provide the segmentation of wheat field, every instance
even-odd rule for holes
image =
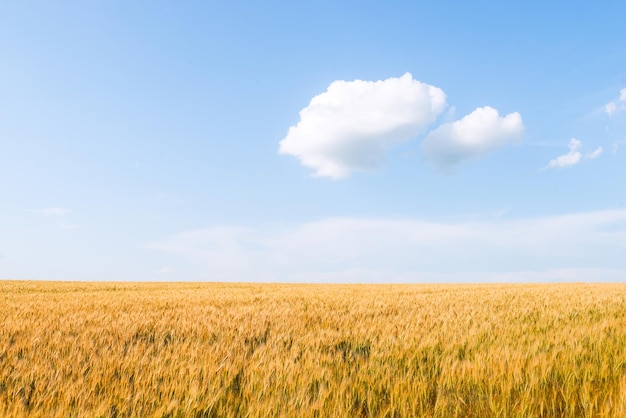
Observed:
[[[626,284],[476,285],[316,285],[193,283],[79,283],[2,281],[0,287],[0,412],[1,416],[156,417],[298,417],[345,416],[416,417],[471,417],[626,416]]]

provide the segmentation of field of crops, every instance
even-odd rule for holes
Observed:
[[[68,283],[0,281],[0,416],[286,416],[375,416],[398,417],[425,416],[516,416],[626,416],[626,284],[495,285],[353,285]]]

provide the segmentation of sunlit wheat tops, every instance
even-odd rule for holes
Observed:
[[[116,284],[0,282],[0,414],[4,416],[224,416],[228,417],[361,416],[411,417],[416,416],[519,416],[626,417],[626,285],[606,285],[366,285]]]

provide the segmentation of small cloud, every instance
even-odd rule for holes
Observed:
[[[166,275],[174,273],[175,271],[173,268],[166,266],[162,267],[157,271],[157,274],[164,275]]]
[[[48,208],[32,210],[32,212],[45,216],[62,216],[67,214],[71,211],[65,208],[55,207],[51,207],[49,208]]]
[[[524,128],[521,116],[518,112],[511,113],[501,118],[497,109],[485,106],[475,110],[461,119],[450,123],[446,123],[429,133],[423,142],[422,147],[428,159],[443,167],[448,167],[456,165],[467,159],[481,157],[509,143],[515,143],[521,140]]]
[[[598,147],[597,149],[587,154],[586,154],[585,158],[588,159],[595,159],[599,157],[603,152],[603,147]]]
[[[611,116],[615,113],[617,108],[615,103],[613,102],[609,102],[611,103],[606,104],[605,109],[605,113],[606,113],[610,116]]]
[[[551,168],[568,168],[578,164],[583,160],[583,156],[581,150],[583,145],[581,141],[573,137],[568,144],[569,152],[554,159],[549,162],[548,166],[544,167],[541,171]],[[603,147],[598,147],[597,149],[585,155],[584,159],[595,159],[599,157],[603,152]]]
[[[67,230],[76,229],[80,228],[80,225],[76,224],[59,224],[60,228],[63,229]]]
[[[574,138],[572,138],[568,144],[569,152],[554,159],[550,161],[548,165],[545,169],[550,168],[562,168],[571,167],[579,163],[582,159],[582,155],[579,150],[582,146],[582,142]]]
[[[299,159],[302,164],[313,169],[315,176],[336,179],[346,178],[355,170],[371,170],[381,167],[385,162],[388,149],[413,138],[434,121],[446,107],[446,95],[441,89],[414,79],[409,72],[400,77],[376,81],[355,80],[351,81],[337,80],[330,84],[326,91],[312,98],[309,104],[299,112],[300,120],[296,125],[290,127],[287,134],[279,143],[279,153],[291,155]]]
[[[618,99],[609,103],[605,105],[604,111],[610,116],[614,115],[620,111],[626,110],[626,88],[620,89],[620,94]]]

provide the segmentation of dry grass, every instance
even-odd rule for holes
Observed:
[[[385,416],[477,416],[529,417],[534,416],[626,416],[626,285],[295,285],[0,282],[0,414],[6,416]]]

